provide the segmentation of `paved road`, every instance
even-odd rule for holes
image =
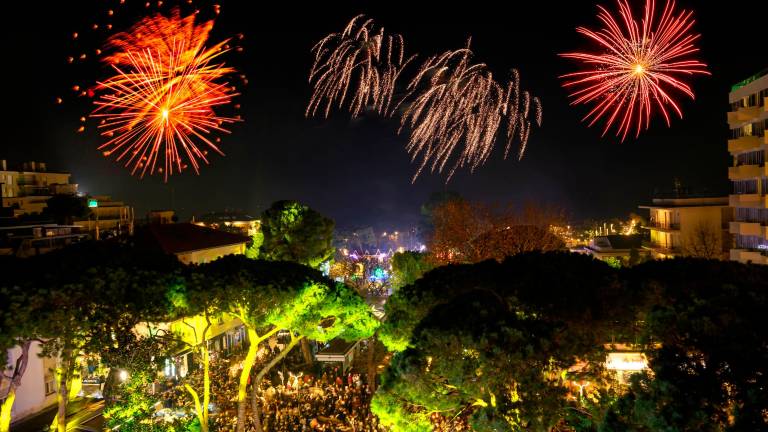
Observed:
[[[104,402],[100,400],[84,399],[76,399],[68,404],[68,410],[67,431],[86,431],[93,432],[100,431],[103,424],[103,419],[101,415],[104,406]],[[56,405],[10,426],[11,432],[36,432],[47,431],[57,412],[57,408]]]

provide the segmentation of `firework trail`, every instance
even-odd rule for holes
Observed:
[[[398,78],[405,67],[412,61],[415,56],[405,57],[403,37],[399,34],[386,35],[383,28],[376,28],[372,19],[367,19],[361,14],[352,19],[342,32],[328,35],[315,45],[312,50],[315,57],[309,76],[309,81],[314,89],[305,113],[306,117],[315,116],[318,110],[322,110],[326,119],[334,106],[342,108],[349,97],[348,108],[354,118],[358,116],[366,107],[370,107],[381,115],[386,116],[392,115],[392,101]]]
[[[506,123],[507,131],[506,158],[514,141],[521,143],[517,158],[522,158],[531,128],[529,117],[531,100],[535,106],[536,123],[540,126],[542,112],[539,100],[520,90],[518,73],[514,70],[510,81],[505,87],[499,84],[484,64],[471,62],[472,51],[468,48],[448,52],[427,59],[409,85],[404,104],[407,105],[401,120],[400,133],[407,127],[410,132],[409,141],[406,147],[413,161],[420,159],[419,166],[412,180],[416,180],[427,165],[432,173],[448,170],[448,182],[458,168],[468,167],[472,172],[487,161],[495,145],[500,127]]]
[[[228,133],[224,125],[236,122],[236,118],[219,116],[214,110],[232,102],[233,97],[237,96],[236,89],[225,80],[235,70],[213,61],[228,51],[226,41],[204,48],[213,22],[195,25],[193,15],[183,18],[175,9],[168,18],[161,15],[143,19],[128,32],[117,34],[108,40],[107,45],[113,52],[103,58],[114,70],[114,75],[98,83],[95,89],[97,95],[96,106],[91,116],[100,120],[99,128],[101,135],[109,139],[99,147],[105,156],[117,155],[116,160],[122,162],[133,174],[162,173],[165,178],[188,167],[187,160],[197,174],[201,161],[208,164],[208,149],[224,155],[216,144],[221,139],[210,137],[215,132]]]
[[[603,135],[614,125],[617,129],[616,134],[623,141],[631,129],[636,129],[636,138],[643,129],[648,129],[654,107],[659,110],[669,126],[671,109],[682,119],[682,111],[673,97],[673,92],[681,92],[693,99],[693,91],[683,78],[696,74],[709,75],[705,64],[691,57],[699,50],[694,46],[700,35],[690,32],[694,24],[693,13],[689,11],[676,11],[674,1],[667,1],[659,17],[653,0],[646,0],[644,14],[639,23],[635,18],[627,0],[618,0],[619,16],[615,17],[607,9],[600,7],[598,16],[604,27],[596,31],[580,27],[576,30],[599,45],[600,53],[567,53],[560,56],[577,60],[585,66],[585,70],[565,75],[564,87],[571,89],[572,104],[595,104],[584,118],[592,126],[601,118],[607,118]]]

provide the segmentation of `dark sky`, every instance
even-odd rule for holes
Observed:
[[[556,54],[590,47],[575,31],[576,25],[597,26],[594,1],[484,2],[379,1],[281,2],[223,1],[214,36],[216,40],[242,32],[246,35],[244,52],[229,59],[247,74],[249,82],[240,101],[245,122],[234,126],[232,135],[223,141],[224,158],[215,157],[199,176],[188,174],[172,177],[166,185],[159,176],[140,180],[96,151],[100,138],[93,133],[77,134],[78,117],[88,111],[84,103],[53,104],[74,82],[97,78],[97,67],[85,74],[66,64],[66,56],[74,50],[70,34],[103,19],[105,11],[118,0],[54,2],[15,1],[4,5],[3,132],[0,156],[13,163],[28,160],[48,161],[49,167],[72,172],[81,190],[96,194],[110,194],[135,206],[139,215],[151,208],[175,207],[185,217],[213,210],[240,209],[256,213],[276,199],[299,199],[336,219],[344,227],[372,225],[384,229],[404,227],[415,222],[419,206],[434,191],[452,189],[469,198],[492,201],[540,200],[565,206],[575,218],[623,216],[648,200],[655,188],[670,189],[675,176],[691,187],[727,193],[727,94],[732,84],[768,66],[766,43],[767,0],[704,1],[682,0],[677,3],[696,12],[702,60],[709,64],[712,76],[694,79],[695,101],[681,99],[685,119],[674,119],[670,129],[657,117],[647,133],[623,143],[579,122],[585,107],[571,107],[557,76],[572,70],[574,65]],[[395,123],[372,116],[350,121],[347,112],[333,112],[331,120],[305,119],[303,113],[311,91],[306,78],[311,61],[310,47],[326,34],[340,30],[357,13],[368,14],[389,31],[404,34],[408,50],[426,56],[462,46],[471,34],[476,61],[487,63],[497,76],[504,76],[511,67],[521,70],[523,86],[543,99],[544,127],[532,132],[524,161],[502,160],[499,148],[485,167],[471,175],[460,171],[447,186],[440,175],[424,175],[411,185],[413,169]],[[141,6],[124,11],[125,19],[140,17]],[[211,3],[195,0],[202,9]],[[615,8],[611,0],[599,2]],[[640,0],[631,0],[640,9]]]

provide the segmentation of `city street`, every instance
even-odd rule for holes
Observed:
[[[68,420],[67,425],[67,430],[76,431],[101,431],[104,422],[101,414],[104,407],[104,400],[82,399],[77,399],[70,402],[67,411]],[[56,415],[57,407],[55,405],[33,416],[11,425],[11,432],[37,432],[49,430],[50,425]]]

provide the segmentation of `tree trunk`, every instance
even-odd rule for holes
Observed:
[[[259,371],[253,382],[253,393],[252,404],[254,419],[254,424],[255,422],[257,432],[262,432],[262,428],[258,406],[258,391],[261,382],[266,374],[276,365],[285,358],[295,345],[304,340],[304,336],[296,337],[295,338],[291,332],[291,341],[281,352]]]
[[[115,368],[110,368],[104,384],[103,391],[103,396],[106,404],[110,405],[113,397],[113,393],[115,386],[117,371]]]
[[[207,345],[207,339],[201,346],[204,370],[203,371],[204,384],[203,393],[203,408],[202,415],[204,422],[201,426],[201,432],[208,432],[210,395],[210,352]]]
[[[16,387],[11,383],[7,394],[5,399],[0,407],[0,432],[9,432],[10,428],[11,415],[11,411],[13,406],[16,394]]]
[[[263,432],[260,416],[260,403],[258,393],[258,389],[254,384],[252,391],[252,413],[254,421],[256,432]]]
[[[309,365],[313,365],[314,360],[309,342],[306,338],[302,338],[301,341],[301,348],[304,359],[305,364]]]
[[[59,385],[57,397],[58,407],[56,418],[54,420],[57,432],[66,432],[66,414],[69,397],[68,384],[72,366],[72,354],[69,350],[65,350],[62,354],[61,367],[61,371],[59,375]]]
[[[240,375],[238,390],[237,432],[244,432],[245,428],[247,385],[252,369],[255,363],[258,350],[258,346],[262,341],[276,333],[278,329],[274,329],[261,337],[260,338],[254,329],[247,328],[249,343],[247,354],[243,362],[243,368]],[[254,394],[256,393],[254,389]]]
[[[13,373],[9,380],[8,390],[5,399],[0,407],[0,432],[8,432],[10,425],[12,408],[15,400],[16,392],[17,388],[21,386],[21,381],[27,368],[29,357],[29,352],[32,342],[31,340],[24,340],[20,345],[21,351],[13,370]],[[4,377],[0,374],[0,385]]]
[[[376,375],[377,371],[376,358],[375,354],[377,342],[377,331],[369,338],[367,358],[367,378],[369,387],[372,394],[376,389]]]

